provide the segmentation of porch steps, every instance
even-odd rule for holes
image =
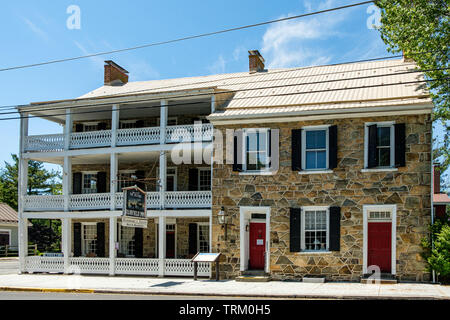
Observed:
[[[362,278],[361,279],[360,283],[364,284],[373,283],[374,283],[374,280],[381,284],[397,284],[397,280],[395,276],[391,274],[385,273],[381,273],[380,277],[379,279],[373,278],[369,279],[369,276],[370,278],[371,274],[364,274]]]
[[[245,282],[267,282],[271,280],[270,275],[266,274],[263,270],[249,270],[241,273],[241,276],[236,277],[235,279],[236,281]]]

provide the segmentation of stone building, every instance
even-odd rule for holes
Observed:
[[[28,257],[24,252],[20,258],[22,272],[56,271],[69,273],[72,267],[87,273],[159,275],[192,275],[191,257],[198,252],[222,252],[221,277],[234,278],[250,273],[267,275],[274,279],[300,279],[308,277],[355,281],[374,271],[401,280],[425,281],[429,279],[422,256],[421,238],[426,237],[431,215],[431,114],[433,106],[422,75],[413,62],[401,59],[298,68],[266,70],[264,59],[256,49],[249,53],[249,72],[155,81],[129,82],[126,70],[111,61],[106,61],[104,86],[78,98],[65,101],[35,103],[19,107],[20,114],[44,116],[65,126],[62,135],[29,136],[27,117],[22,119],[20,168],[22,174],[28,160],[38,160],[63,165],[63,194],[55,196],[32,196],[26,194],[26,175],[20,174],[19,228],[22,247],[27,239],[24,224],[30,218],[50,218],[63,220],[63,257]],[[123,188],[136,185],[146,193],[147,218],[145,227],[130,228],[122,225]],[[210,275],[216,271],[204,263],[199,275]]]

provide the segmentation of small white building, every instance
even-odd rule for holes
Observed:
[[[7,246],[17,250],[18,244],[18,213],[6,203],[0,203],[0,247]]]

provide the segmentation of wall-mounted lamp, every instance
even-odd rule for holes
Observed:
[[[221,226],[222,224],[222,229],[225,229],[225,241],[227,241],[227,233],[228,217],[223,206],[222,205],[221,209],[218,214],[218,221]]]

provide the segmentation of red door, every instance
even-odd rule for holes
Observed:
[[[381,272],[391,273],[391,231],[392,229],[391,222],[373,222],[368,224],[368,266],[374,265],[379,266]]]
[[[249,269],[264,270],[264,257],[266,237],[266,223],[250,223],[250,235],[249,239],[250,243],[249,248],[250,246],[250,252]]]

